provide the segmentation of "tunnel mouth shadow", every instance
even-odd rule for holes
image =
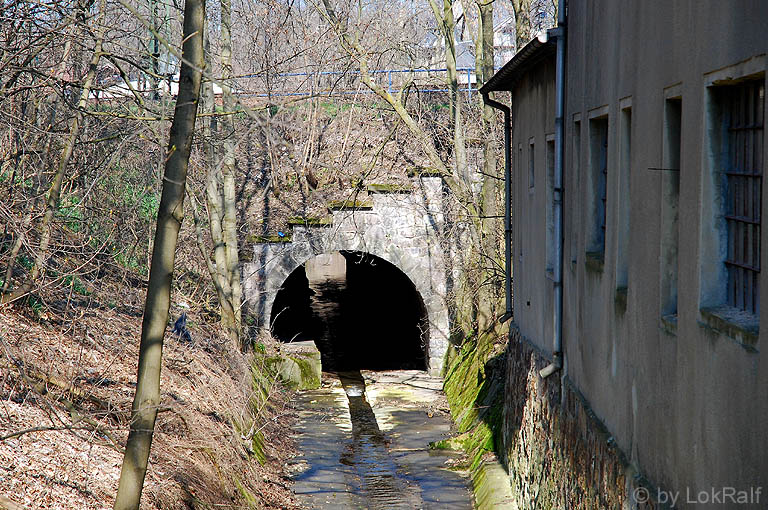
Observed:
[[[323,369],[329,371],[414,369],[428,370],[429,326],[427,311],[422,298],[410,278],[393,264],[370,253],[355,251],[340,251],[314,257],[294,270],[287,278],[276,295],[272,309],[270,326],[273,336],[283,342],[314,340],[322,356]]]

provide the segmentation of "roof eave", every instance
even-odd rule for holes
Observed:
[[[519,51],[480,88],[480,93],[484,95],[494,91],[510,91],[517,80],[524,71],[546,56],[555,51],[556,46],[548,36],[547,32],[542,32],[535,38],[528,43]]]

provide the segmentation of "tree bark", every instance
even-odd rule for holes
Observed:
[[[497,204],[496,199],[500,181],[491,177],[497,175],[497,149],[494,135],[485,137],[483,144],[483,175],[481,193],[481,204],[483,220],[482,233],[484,259],[480,261],[483,272],[483,281],[493,282],[492,284],[484,286],[478,301],[478,327],[482,330],[487,329],[496,318],[501,296],[495,275],[499,274],[496,268],[502,267],[499,246],[497,232],[500,221],[496,218]],[[494,41],[493,18],[493,1],[482,0],[477,2],[479,20],[477,41],[480,48],[477,69],[478,89],[488,81],[494,72]],[[495,111],[480,99],[482,110],[482,132],[487,133],[493,131]]]
[[[449,110],[454,140],[453,146],[454,152],[454,160],[458,176],[469,186],[470,179],[468,171],[466,146],[461,118],[462,114],[458,84],[455,35],[455,23],[452,0],[443,0],[442,11],[435,0],[429,0],[436,21],[442,32],[445,48],[444,54],[446,69],[446,82],[449,92]]]
[[[519,51],[526,44],[531,40],[531,26],[530,14],[531,0],[513,0],[513,9],[515,16],[515,29],[516,43],[515,52]]]
[[[222,225],[223,209],[220,173],[217,168],[215,136],[219,133],[215,115],[215,99],[213,91],[213,82],[208,79],[202,85],[202,91],[201,105],[204,113],[209,114],[204,120],[203,129],[205,159],[207,170],[206,187],[205,191],[210,233],[213,245],[213,255],[214,263],[210,264],[210,254],[204,249],[203,254],[218,296],[222,328],[234,346],[240,343],[234,327],[235,319],[231,302],[231,291],[226,268],[226,256]],[[204,50],[206,62],[206,67],[210,73],[211,65],[210,40],[209,30],[206,24],[204,39]]]
[[[242,294],[240,278],[236,212],[235,155],[234,124],[231,114],[236,104],[231,92],[232,65],[231,60],[231,0],[222,0],[221,5],[221,29],[222,107],[225,112],[220,127],[216,121],[212,82],[208,81],[204,86],[204,106],[206,113],[212,114],[206,119],[204,127],[206,162],[208,169],[206,184],[206,203],[209,220],[209,228],[213,245],[213,264],[207,264],[217,292],[222,327],[233,346],[238,349],[246,347],[241,343],[242,321]],[[208,65],[211,59],[209,33],[206,28],[205,51]],[[217,159],[217,153],[222,157]]]
[[[228,113],[224,118],[222,124],[224,135],[222,169],[222,199],[223,209],[222,228],[225,246],[226,271],[230,292],[230,302],[234,315],[234,330],[238,337],[242,334],[242,315],[241,308],[242,294],[240,278],[236,211],[235,156],[236,145],[235,140],[234,117],[228,112],[233,112],[235,106],[231,91],[232,69],[232,41],[231,0],[221,0],[221,44],[223,109]],[[241,350],[247,346],[240,344]]]
[[[183,216],[183,204],[187,171],[199,99],[202,70],[204,65],[203,46],[203,27],[205,15],[205,0],[186,0],[184,12],[182,59],[179,90],[171,129],[156,230],[141,336],[136,392],[131,411],[131,424],[114,509],[119,510],[138,510],[146,472],[160,398],[160,376],[164,333],[167,325],[176,247]]]

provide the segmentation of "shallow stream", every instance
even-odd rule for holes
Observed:
[[[436,403],[442,398],[440,379],[428,376],[425,372],[410,370],[381,372],[358,371],[324,375],[325,382],[323,388],[302,392],[298,397],[300,416],[296,432],[301,456],[294,460],[294,491],[307,509],[403,509],[466,510],[472,508],[468,477],[460,468],[460,459],[455,453],[429,449],[429,443],[451,436],[450,418],[437,409]]]

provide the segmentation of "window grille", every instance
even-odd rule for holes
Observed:
[[[724,174],[725,182],[725,216],[728,236],[727,257],[725,261],[728,275],[727,304],[741,310],[754,314],[759,313],[759,295],[763,142],[764,80],[759,80],[726,87],[721,92],[725,126],[727,130],[727,149]]]

